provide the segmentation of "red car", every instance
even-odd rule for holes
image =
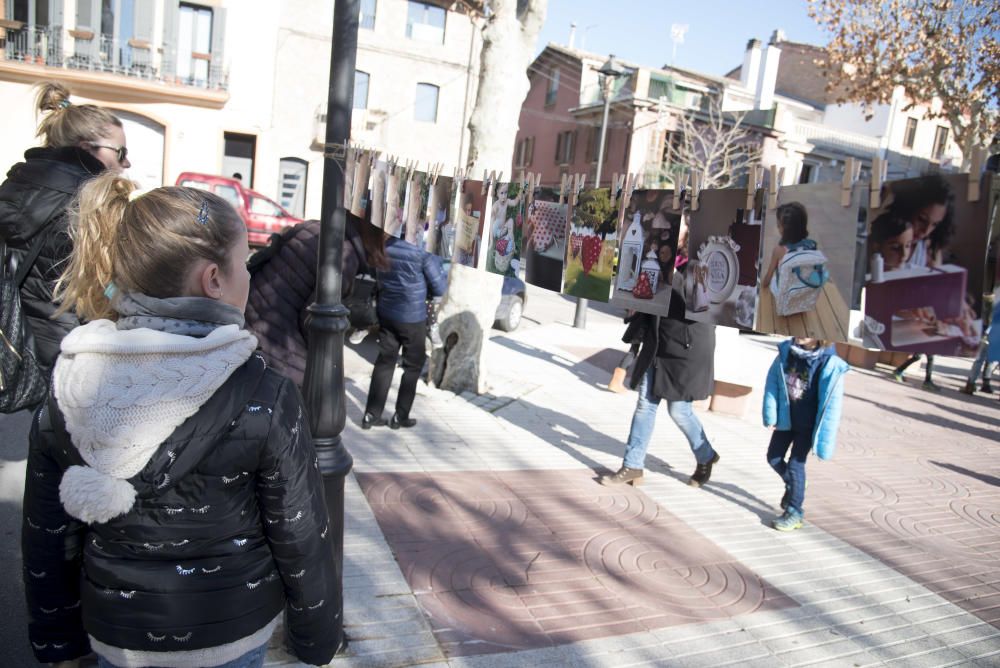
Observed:
[[[236,210],[245,223],[248,231],[248,241],[251,246],[266,246],[270,235],[288,227],[300,223],[303,219],[296,218],[274,201],[258,192],[243,186],[241,182],[235,179],[216,175],[188,172],[179,174],[176,185],[210,191],[228,201]]]

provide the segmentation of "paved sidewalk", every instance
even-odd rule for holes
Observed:
[[[722,458],[708,486],[700,491],[683,484],[695,466],[692,455],[664,410],[660,413],[641,491],[605,489],[590,480],[598,472],[619,467],[635,398],[603,389],[622,325],[608,318],[579,331],[556,323],[489,340],[490,394],[457,396],[422,386],[413,413],[420,423],[412,430],[359,429],[371,365],[349,348],[347,367],[348,424],[342,436],[356,463],[346,487],[344,617],[351,648],[334,666],[724,666],[1000,665],[1000,403],[993,397],[966,397],[950,389],[938,396],[891,382],[884,371],[850,373],[839,450],[833,462],[810,460],[805,529],[782,535],[768,527],[783,489],[763,458],[770,432],[760,426],[756,400],[744,420],[703,412],[706,431]],[[717,378],[761,380],[774,354],[774,340],[736,335],[720,341]],[[293,665],[275,648],[269,665]]]

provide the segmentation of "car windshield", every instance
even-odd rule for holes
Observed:
[[[235,208],[239,208],[240,204],[240,200],[238,192],[235,187],[224,185],[217,185],[215,188],[215,193],[232,205]]]

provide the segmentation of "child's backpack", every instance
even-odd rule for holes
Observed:
[[[771,288],[777,314],[783,316],[810,311],[814,309],[823,287],[829,279],[826,256],[818,250],[801,249],[788,252],[778,265]]]
[[[45,239],[45,233],[40,231],[22,263],[15,268],[12,252],[8,252],[6,244],[0,245],[0,315],[0,413],[12,413],[27,408],[32,408],[43,400],[48,388],[48,379],[37,359],[32,339],[24,317],[20,293],[20,289],[37,258]]]

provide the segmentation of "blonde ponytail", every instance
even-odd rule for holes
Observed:
[[[37,129],[36,135],[43,140],[44,146],[51,148],[77,146],[82,142],[94,142],[107,135],[109,126],[122,126],[121,121],[106,109],[91,104],[73,105],[70,100],[70,91],[64,85],[54,82],[45,82],[37,85],[36,108],[42,118]]]
[[[117,242],[130,194],[137,188],[135,183],[113,172],[105,172],[85,183],[78,196],[78,209],[69,229],[73,244],[73,250],[66,269],[56,284],[54,299],[60,303],[58,314],[72,309],[83,321],[114,317],[109,296],[113,280]]]

